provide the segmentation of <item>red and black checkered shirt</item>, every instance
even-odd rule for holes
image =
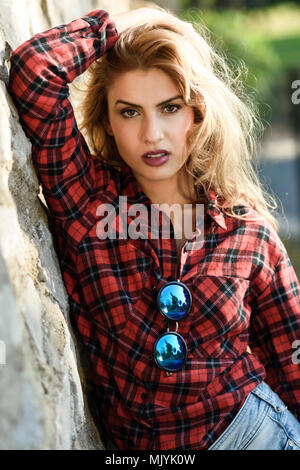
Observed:
[[[169,376],[154,364],[152,355],[153,345],[166,326],[156,306],[155,290],[168,281],[177,279],[177,251],[173,228],[169,238],[101,238],[97,232],[98,221],[97,208],[102,204],[111,204],[116,212],[117,222],[124,222],[119,196],[125,197],[128,207],[139,202],[149,208],[151,202],[144,193],[128,167],[120,171],[92,156],[82,135],[78,130],[68,95],[68,85],[114,44],[118,37],[114,24],[106,12],[97,10],[78,20],[36,35],[16,49],[12,56],[9,89],[19,113],[21,123],[32,144],[33,158],[54,225],[64,283],[69,297],[71,317],[89,354],[96,388],[99,393],[98,405],[103,427],[119,449],[207,449],[232,421],[247,396],[264,379],[299,418],[300,388],[300,366],[294,349],[300,339],[299,283],[284,247],[272,226],[249,207],[237,205],[236,210],[247,215],[247,220],[238,220],[224,215],[216,206],[216,194],[212,189],[205,198],[204,241],[202,248],[193,249],[193,239],[182,247],[179,279],[189,287],[193,300],[191,313],[179,325],[179,331],[188,344],[188,359],[183,369]],[[128,225],[135,218],[127,214]]]

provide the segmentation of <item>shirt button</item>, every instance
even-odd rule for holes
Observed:
[[[288,445],[291,447],[294,447],[294,443],[290,438],[288,441]]]
[[[143,393],[141,396],[142,400],[146,400],[148,398],[148,394],[147,393]]]
[[[286,406],[284,405],[280,405],[276,407],[276,411],[279,412],[281,412],[285,410],[286,408]]]

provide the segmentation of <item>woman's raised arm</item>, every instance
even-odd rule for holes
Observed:
[[[69,93],[68,84],[81,74],[98,58],[113,46],[118,37],[114,22],[109,17],[108,13],[102,10],[96,10],[66,25],[59,26],[38,34],[18,47],[12,55],[9,85],[9,90],[19,113],[21,125],[32,144],[32,153],[48,206],[53,216],[61,222],[80,218],[85,210],[92,192],[94,181],[94,165],[84,138],[78,130],[72,107],[69,101]]]

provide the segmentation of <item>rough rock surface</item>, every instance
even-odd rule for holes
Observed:
[[[70,326],[68,315],[68,302],[49,228],[46,214],[39,201],[40,188],[31,158],[31,146],[20,125],[16,111],[6,89],[10,54],[16,47],[34,34],[50,27],[68,22],[96,8],[106,9],[112,13],[129,9],[129,0],[118,0],[113,2],[102,0],[1,0],[0,17],[0,394],[0,449],[104,449],[88,405],[90,386],[85,359]]]

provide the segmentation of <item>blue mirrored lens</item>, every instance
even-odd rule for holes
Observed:
[[[177,321],[182,319],[189,313],[191,306],[191,297],[188,290],[185,286],[177,284],[171,284],[163,287],[159,295],[158,301],[158,305],[162,313],[168,318],[172,320]]]
[[[183,338],[178,333],[174,332],[168,332],[159,337],[156,342],[154,348],[154,355],[157,365],[162,368],[168,371],[178,371],[184,366],[186,358],[187,353],[187,349],[186,344]]]

